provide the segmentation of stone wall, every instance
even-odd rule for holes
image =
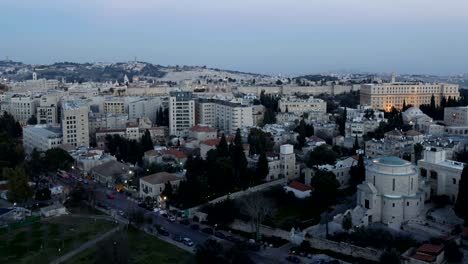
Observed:
[[[379,262],[381,256],[383,252],[382,251],[370,248],[364,248],[360,247],[350,244],[342,242],[337,242],[321,238],[311,237],[313,238],[305,238],[305,241],[309,241],[312,248],[323,250],[328,250],[337,253],[350,256],[357,258],[362,258],[367,260]]]

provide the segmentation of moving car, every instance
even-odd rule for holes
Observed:
[[[169,236],[169,232],[163,227],[157,227],[157,229],[158,233],[164,236]]]

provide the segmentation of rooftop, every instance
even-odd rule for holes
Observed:
[[[62,137],[62,130],[59,128],[52,127],[43,125],[36,125],[34,126],[26,126],[24,129],[24,130],[29,131],[33,134],[40,135],[41,137],[48,138],[58,138]]]
[[[63,102],[63,109],[66,110],[74,110],[79,109],[85,107],[87,108],[88,107],[86,102],[81,100],[68,100]]]
[[[303,192],[307,191],[311,191],[312,189],[312,187],[310,186],[297,181],[293,181],[287,186],[293,189],[295,189]]]
[[[167,172],[160,172],[158,173],[146,176],[141,178],[141,180],[149,183],[154,185],[155,184],[162,184],[173,181],[180,180],[180,178],[174,175]]]
[[[201,125],[197,125],[192,127],[188,130],[190,131],[195,132],[216,132],[216,129],[213,128],[209,126]]]
[[[385,156],[373,160],[373,163],[376,163],[391,166],[402,166],[410,164],[409,162],[400,158],[393,156]]]
[[[419,252],[433,254],[438,254],[441,250],[442,252],[443,247],[442,245],[424,244],[417,249],[418,254]]]

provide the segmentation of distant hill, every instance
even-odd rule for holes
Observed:
[[[126,74],[131,80],[133,76],[137,76],[141,79],[168,81],[179,81],[187,79],[199,78],[212,79],[250,79],[265,76],[257,74],[218,69],[211,69],[204,66],[163,66],[145,62],[134,61],[132,62],[107,63],[87,63],[59,62],[48,65],[32,65],[19,62],[9,61],[0,61],[0,76],[16,81],[21,81],[31,79],[32,72],[36,71],[39,78],[52,79],[64,79],[68,82],[78,82],[93,81],[97,82],[114,81],[122,81]]]

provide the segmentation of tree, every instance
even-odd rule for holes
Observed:
[[[459,182],[459,186],[457,198],[454,208],[455,212],[457,216],[465,220],[465,225],[468,226],[468,167],[466,166],[465,166],[461,174],[461,176]]]
[[[45,201],[51,199],[51,192],[49,188],[44,188],[42,189],[38,189],[35,194],[35,199],[39,201]]]
[[[50,171],[54,172],[58,170],[58,169],[63,170],[69,170],[73,164],[74,163],[74,159],[68,153],[68,152],[60,148],[53,148],[46,151],[44,157],[44,164],[48,169]]]
[[[416,164],[417,164],[417,163],[421,158],[422,160],[422,152],[424,148],[422,144],[418,143],[414,145],[414,152]]]
[[[451,240],[452,241],[448,241],[445,245],[445,256],[448,262],[451,263],[460,263],[463,259],[463,254],[460,250],[460,248],[456,243],[455,241]]]
[[[324,144],[317,147],[312,151],[311,151],[307,165],[310,167],[314,167],[320,165],[328,164],[332,165],[335,164],[336,160],[338,156],[336,152],[334,152],[330,146],[325,144]]]
[[[141,141],[142,151],[145,152],[149,150],[153,150],[154,149],[154,145],[152,140],[151,135],[148,129],[146,129],[141,139]]]
[[[342,224],[342,228],[347,231],[349,231],[352,227],[353,225],[352,220],[351,213],[348,213],[343,216]]]
[[[36,125],[37,123],[37,117],[34,115],[32,115],[29,119],[28,117],[27,124],[30,125]]]
[[[272,150],[273,148],[273,143],[271,138],[271,134],[265,132],[260,129],[256,128],[251,128],[249,132],[248,139],[247,139],[249,146],[249,151],[250,155],[259,154],[263,152],[267,152]]]
[[[249,217],[251,222],[255,228],[256,240],[260,240],[260,226],[265,219],[270,216],[274,213],[274,207],[269,200],[265,198],[262,194],[258,193],[254,193],[249,195],[244,198],[242,207],[244,211]]]
[[[358,161],[357,165],[351,167],[350,170],[350,185],[355,186],[362,183],[365,179],[365,167],[363,155],[359,155],[358,157]]]
[[[383,264],[397,264],[401,263],[400,258],[400,254],[394,249],[393,249],[389,251],[386,250],[381,256],[380,259],[380,263]]]
[[[338,126],[339,131],[340,135],[345,136],[345,126],[347,119],[347,108],[345,107],[341,115],[342,116],[337,117],[336,122],[336,123]]]
[[[196,249],[195,258],[197,262],[197,263],[202,264],[218,264],[225,263],[226,260],[224,259],[223,252],[223,247],[220,243],[213,239],[207,239],[203,244],[199,245],[197,245]]]
[[[224,132],[221,136],[220,142],[218,144],[216,148],[217,154],[220,157],[228,157],[229,155],[228,145],[225,137]]]
[[[208,215],[207,219],[210,224],[215,225],[215,224],[222,225],[227,225],[231,224],[236,217],[238,213],[238,209],[235,205],[233,201],[230,199],[228,199],[224,201],[219,203],[213,204],[208,206],[205,211]]]
[[[166,199],[171,199],[173,194],[173,189],[172,185],[169,181],[165,183],[165,187],[162,193],[160,194],[163,196],[168,198]]]
[[[267,160],[266,153],[264,152],[262,153],[261,153],[258,159],[256,169],[255,177],[256,177],[254,182],[257,184],[264,180],[268,175],[269,173],[268,158]]]
[[[276,123],[276,117],[275,112],[271,109],[267,108],[264,113],[263,122],[264,126],[266,124],[272,124]]]
[[[33,196],[33,192],[29,185],[29,180],[25,173],[23,168],[18,167],[13,169],[9,168],[4,168],[4,173],[8,180],[8,200],[11,202],[21,203],[25,202]]]
[[[302,119],[299,123],[299,125],[293,130],[299,134],[296,139],[297,139],[297,143],[296,145],[297,149],[301,150],[305,145],[306,141],[306,124],[304,119]]]
[[[240,129],[237,129],[233,144],[232,154],[231,159],[232,157],[232,166],[234,169],[234,171],[237,184],[246,189],[249,183],[249,179],[246,177],[247,161],[244,151],[242,138],[241,134]]]
[[[352,148],[352,154],[355,154],[357,150],[361,149],[360,148],[358,138],[356,134],[355,136],[355,141]]]
[[[313,196],[317,201],[321,201],[322,207],[325,208],[330,205],[335,203],[338,192],[340,185],[336,178],[335,173],[328,171],[317,170],[314,176],[311,180],[311,184],[314,188]]]

